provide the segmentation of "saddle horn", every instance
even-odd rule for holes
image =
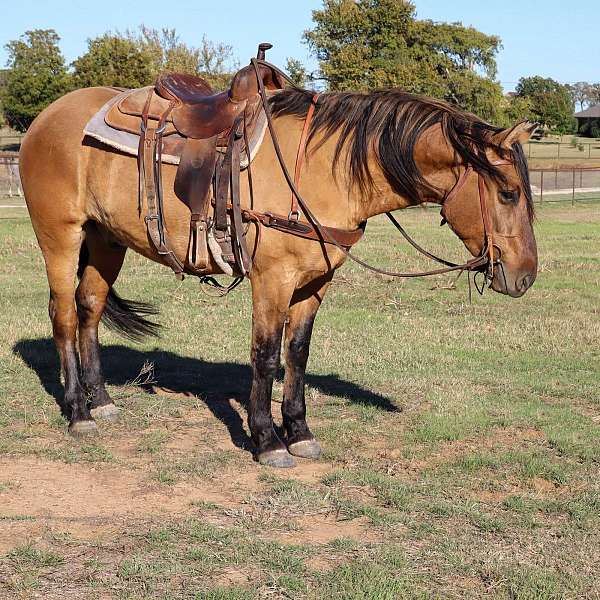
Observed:
[[[257,59],[260,60],[264,61],[266,58],[266,51],[272,48],[273,46],[272,44],[268,43],[262,43],[258,45]]]

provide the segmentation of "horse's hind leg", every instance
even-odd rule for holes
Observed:
[[[82,382],[89,399],[92,417],[113,419],[118,416],[118,410],[106,390],[101,365],[98,337],[98,325],[104,311],[108,294],[119,273],[125,256],[126,248],[112,243],[103,236],[99,226],[94,223],[89,223],[85,225],[86,235],[80,258],[79,273],[81,279],[76,292],[76,300],[79,319],[79,349],[81,365]]]
[[[77,268],[82,237],[81,227],[65,225],[57,236],[38,236],[46,264],[47,273],[50,290],[49,313],[52,323],[54,340],[59,354],[64,381],[64,409],[70,419],[69,430],[73,435],[81,435],[96,432],[96,426],[88,409],[86,394],[79,377],[79,365],[76,342],[78,320],[75,303],[75,292]]]
[[[286,364],[282,410],[283,422],[287,436],[288,451],[293,455],[304,458],[318,458],[322,452],[321,447],[315,439],[306,422],[305,388],[305,374],[314,320],[332,277],[328,276],[296,291],[293,297],[285,330],[285,360]]]

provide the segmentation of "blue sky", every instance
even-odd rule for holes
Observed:
[[[271,41],[275,46],[269,56],[273,62],[283,65],[287,56],[293,56],[314,67],[314,62],[301,40],[302,32],[311,26],[311,11],[322,6],[321,0],[300,0],[290,1],[230,0],[226,2],[198,0],[144,0],[103,0],[95,2],[87,0],[5,0],[0,25],[0,66],[6,63],[5,43],[32,28],[55,28],[62,38],[61,47],[69,62],[85,51],[87,38],[94,37],[108,30],[135,28],[141,23],[154,27],[174,27],[186,43],[194,45],[206,34],[209,39],[232,44],[237,59],[243,65],[255,52],[258,41]],[[499,78],[506,90],[512,89],[519,77],[536,74],[552,77],[566,83],[583,80],[600,82],[600,0],[580,0],[572,2],[560,0],[415,0],[419,17],[442,21],[458,21],[502,38],[504,47],[498,56]]]

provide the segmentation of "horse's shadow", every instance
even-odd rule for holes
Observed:
[[[231,404],[232,400],[245,408],[251,384],[251,370],[249,365],[232,362],[210,362],[156,349],[152,351],[142,351],[120,345],[102,347],[101,356],[107,384],[119,386],[131,383],[146,363],[152,363],[154,367],[152,386],[142,381],[133,384],[150,393],[156,393],[156,388],[163,388],[177,394],[192,394],[202,399],[211,412],[226,426],[233,442],[239,447],[250,448],[252,444],[247,434],[240,416]],[[62,401],[63,389],[59,376],[59,363],[53,340],[47,339],[22,339],[14,345],[13,351],[22,358],[28,367],[35,371],[47,393],[53,396],[63,412],[67,411]],[[323,375],[307,374],[306,383],[327,395],[341,397],[353,403],[375,406],[384,411],[394,412],[399,409],[387,398],[352,382],[344,380],[333,374]]]

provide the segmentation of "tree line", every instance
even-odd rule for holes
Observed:
[[[108,32],[87,42],[87,51],[68,66],[59,48],[60,36],[52,29],[27,31],[17,40],[10,41],[6,46],[8,53],[8,67],[0,81],[0,104],[6,120],[15,129],[25,131],[37,115],[54,100],[68,92],[78,88],[96,86],[109,86],[132,88],[150,85],[162,71],[175,71],[189,73],[203,77],[218,90],[224,88],[236,66],[231,46],[212,42],[203,36],[199,47],[187,45],[180,40],[174,29],[157,30],[140,25],[139,30],[122,33]]]
[[[575,131],[574,107],[600,103],[600,84],[563,85],[553,79],[536,76],[521,78],[513,94],[505,95],[497,78],[496,58],[502,47],[500,38],[457,23],[444,23],[417,19],[415,5],[407,0],[324,0],[322,9],[313,11],[313,27],[303,33],[303,39],[317,60],[318,69],[310,74],[300,61],[291,57],[287,63],[287,71],[298,84],[320,89],[365,91],[385,87],[399,87],[407,91],[443,99],[500,126],[506,126],[522,119],[537,121],[547,129],[563,134]],[[59,49],[59,35],[53,30],[32,30],[7,44],[8,68],[0,82],[0,100],[6,119],[15,128],[25,130],[39,112],[55,99],[72,89],[97,85],[125,87],[138,87],[151,84],[161,71],[179,71],[203,76],[217,89],[224,89],[237,66],[230,45],[211,42],[205,36],[197,48],[183,43],[172,29],[157,30],[141,26],[137,31],[110,32],[88,41],[86,52],[68,66]]]

